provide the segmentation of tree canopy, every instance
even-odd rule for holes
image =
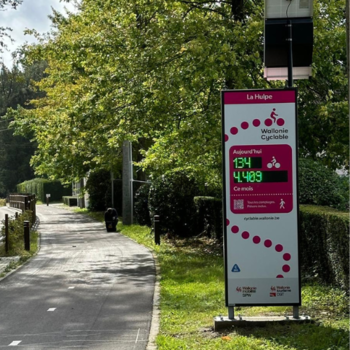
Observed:
[[[143,158],[138,165],[156,176],[170,170],[183,169],[209,183],[219,183],[221,167],[221,124],[220,91],[224,89],[242,89],[284,87],[282,82],[267,82],[263,77],[263,0],[251,0],[243,2],[178,0],[83,0],[80,6],[80,11],[65,18],[57,13],[51,18],[59,31],[37,45],[24,48],[28,63],[40,60],[48,61],[47,76],[37,84],[46,93],[46,97],[32,101],[36,109],[11,111],[7,115],[16,119],[13,123],[17,133],[33,132],[39,148],[31,161],[37,173],[67,180],[82,176],[90,169],[113,169],[124,139],[138,143]],[[315,158],[320,157],[332,168],[347,166],[348,153],[347,112],[346,53],[345,44],[344,1],[317,0],[315,11],[314,77],[307,81],[296,81],[299,91],[300,151],[303,156]]]
[[[17,108],[18,104],[26,108],[32,108],[26,102],[29,100],[43,95],[43,93],[32,87],[31,80],[41,80],[43,76],[43,71],[45,67],[45,63],[41,63],[26,67],[22,71],[15,65],[11,70],[3,65],[0,68],[0,165],[0,196],[5,196],[10,192],[16,191],[16,185],[21,182],[30,179],[34,177],[34,173],[29,164],[30,159],[34,154],[37,144],[21,136],[13,136],[14,130],[9,127],[10,120],[2,118],[8,107]]]

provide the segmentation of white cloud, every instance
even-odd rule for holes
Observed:
[[[64,8],[66,8],[70,11],[74,11],[74,5],[67,3],[60,2],[59,0],[24,0],[22,4],[15,10],[8,8],[4,11],[0,11],[0,20],[1,26],[12,28],[12,32],[9,33],[16,42],[12,43],[8,40],[4,40],[10,50],[3,53],[3,61],[8,68],[12,67],[12,61],[11,52],[15,51],[20,46],[27,41],[30,43],[35,42],[34,36],[24,35],[24,29],[34,29],[40,33],[45,33],[50,31],[51,22],[47,15],[53,14],[51,7],[60,12],[65,14]]]

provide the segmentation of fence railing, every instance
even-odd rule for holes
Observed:
[[[10,194],[9,197],[9,206],[15,208],[22,210],[22,214],[23,213],[29,209],[32,213],[32,224],[34,224],[36,220],[36,199],[35,194]]]

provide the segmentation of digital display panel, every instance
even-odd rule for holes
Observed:
[[[282,182],[288,182],[288,171],[234,171],[233,173],[234,183],[261,183]]]
[[[233,165],[234,169],[261,169],[262,167],[262,157],[239,157],[233,159]]]

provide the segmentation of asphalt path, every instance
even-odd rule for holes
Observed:
[[[40,219],[41,247],[39,253],[20,269],[0,282],[0,348],[14,347],[37,350],[46,349],[90,349],[137,350],[146,349],[150,329],[155,278],[155,269],[153,257],[150,251],[118,233],[107,233],[103,224],[94,221],[86,216],[52,206],[37,205],[37,215]]]

